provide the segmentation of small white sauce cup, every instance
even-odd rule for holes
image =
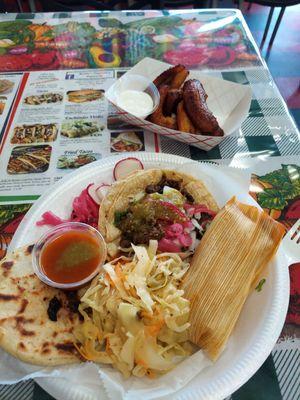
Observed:
[[[155,111],[159,104],[160,99],[160,95],[158,90],[151,80],[141,75],[133,74],[126,74],[119,79],[110,89],[111,95],[111,99],[114,104],[118,106],[118,98],[121,93],[130,90],[138,91],[147,93],[152,99],[153,103],[153,107],[151,111],[144,115],[137,115],[138,118],[144,119]]]

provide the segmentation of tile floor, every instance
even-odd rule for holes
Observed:
[[[280,9],[276,8],[273,15],[273,18],[265,44],[261,51],[267,63],[272,75],[275,80],[278,87],[299,127],[300,125],[300,36],[299,32],[300,10],[300,4],[292,7],[287,8],[283,17],[274,42],[272,47],[268,52],[268,41],[272,33]],[[252,33],[258,45],[260,45],[269,12],[269,8],[252,3],[251,9],[247,11],[248,3],[245,2],[243,11],[247,22]],[[219,5],[222,6],[222,1]]]

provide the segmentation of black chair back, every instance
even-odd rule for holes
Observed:
[[[6,4],[5,6],[4,0],[0,0],[0,13],[4,13],[7,11]]]
[[[48,12],[62,11],[69,12],[76,11],[97,10],[101,11],[108,10],[127,10],[125,9],[137,10],[145,7],[150,8],[156,8],[159,1],[147,0],[139,0],[135,1],[129,5],[127,0],[105,0],[107,1],[90,0],[40,0],[41,6],[42,4],[43,11]]]
[[[82,11],[90,9],[97,10],[113,9],[118,3],[122,2],[118,0],[114,1],[108,1],[106,5],[103,1],[91,0],[84,1],[78,0],[40,0],[42,7],[43,11],[47,12],[54,11],[64,11],[68,12],[75,11]]]

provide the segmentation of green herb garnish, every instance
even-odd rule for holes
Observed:
[[[122,219],[124,219],[128,213],[128,211],[116,211],[115,214],[114,219],[114,223],[117,227],[119,225]]]
[[[262,288],[266,281],[266,280],[264,277],[263,280],[262,278],[258,284],[255,289],[257,292],[261,292]]]

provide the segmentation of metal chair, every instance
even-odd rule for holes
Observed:
[[[286,7],[296,5],[300,3],[300,1],[298,0],[247,0],[250,4],[254,3],[265,6],[271,7],[270,10],[267,21],[262,40],[260,47],[262,48],[265,42],[268,33],[275,7],[281,7],[281,9],[271,36],[268,47],[270,48],[272,45],[276,36],[279,27],[286,8]],[[241,6],[242,8],[242,3]]]

